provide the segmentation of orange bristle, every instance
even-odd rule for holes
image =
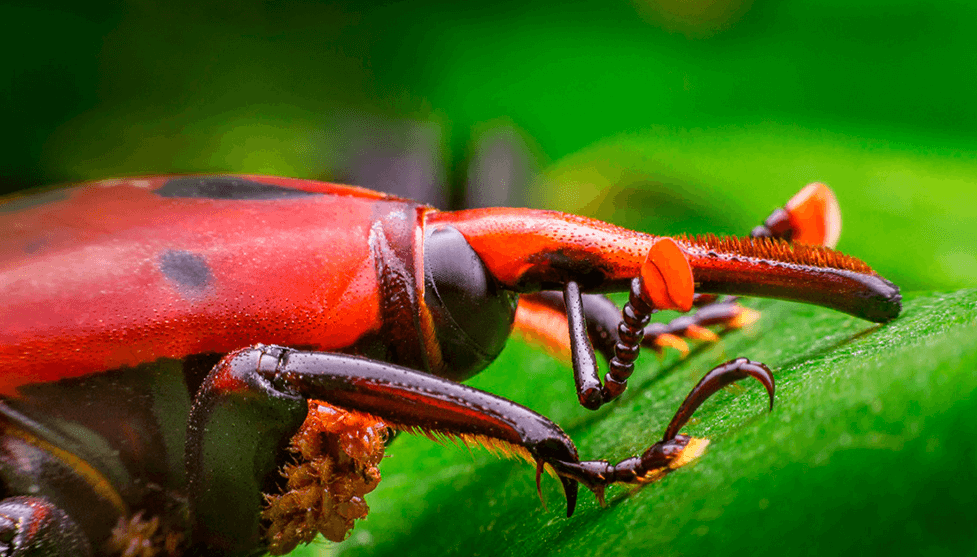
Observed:
[[[741,310],[736,316],[727,322],[727,327],[731,329],[737,329],[745,327],[753,323],[759,319],[760,315],[758,311],[748,308],[740,308]]]
[[[665,333],[656,336],[654,339],[655,348],[661,349],[659,348],[671,347],[681,352],[684,358],[690,351],[688,344],[683,340],[677,336]]]
[[[805,244],[794,244],[781,240],[764,237],[758,238],[719,237],[711,234],[694,236],[682,235],[674,237],[685,249],[693,251],[713,252],[720,256],[741,257],[783,263],[875,274],[869,266],[859,259],[829,248]]]
[[[414,435],[423,435],[435,442],[442,444],[449,442],[455,443],[459,442],[466,447],[480,446],[495,456],[502,458],[515,459],[521,459],[531,464],[535,464],[535,460],[527,449],[504,440],[477,434],[457,434],[445,431],[427,429],[421,427],[387,423],[393,428]],[[554,473],[551,467],[547,466],[547,472]]]

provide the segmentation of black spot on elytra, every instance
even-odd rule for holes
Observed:
[[[187,251],[175,250],[170,250],[161,254],[159,262],[159,268],[168,279],[175,283],[181,292],[188,294],[198,294],[212,281],[212,275],[210,269],[204,257]]]
[[[163,197],[178,198],[201,198],[231,200],[268,200],[314,196],[320,194],[271,184],[267,184],[243,178],[231,176],[186,176],[171,179],[161,187],[155,190],[156,194]]]
[[[45,238],[40,238],[29,242],[24,245],[23,250],[25,254],[33,254],[37,253],[41,251],[45,248],[49,241]]]

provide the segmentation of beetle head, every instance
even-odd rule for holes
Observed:
[[[424,274],[425,286],[424,301],[435,323],[435,334],[441,351],[444,368],[439,374],[451,379],[460,380],[472,376],[493,361],[502,350],[511,330],[518,298],[515,294],[502,288],[493,277],[481,259],[461,233],[451,225],[441,225],[428,230],[424,244]]]

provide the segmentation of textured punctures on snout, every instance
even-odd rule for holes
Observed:
[[[577,280],[584,291],[625,291],[631,280],[636,277],[656,237],[585,217],[550,211],[510,208],[488,208],[447,213],[431,212],[425,216],[427,226],[451,225],[464,236],[494,277],[504,288],[521,293],[561,289],[567,280]]]

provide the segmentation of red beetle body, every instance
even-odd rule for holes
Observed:
[[[422,206],[362,189],[297,180],[265,179],[262,183],[237,180],[237,185],[220,184],[230,192],[223,198],[203,198],[197,182],[195,191],[182,192],[180,179],[157,178],[110,181],[57,192],[65,198],[0,216],[0,227],[5,233],[0,271],[5,313],[0,334],[0,363],[19,372],[0,375],[0,392],[11,394],[22,384],[76,377],[156,360],[205,353],[224,353],[259,342],[330,351],[350,349],[364,353],[369,339],[384,334],[383,303],[377,284],[378,235],[384,235],[386,243],[402,246],[407,256],[420,256]]]
[[[242,177],[161,177],[104,181],[0,204],[0,299],[0,483],[0,542],[20,555],[49,543],[40,555],[68,555],[90,543],[95,553],[109,555],[120,524],[136,523],[138,532],[121,535],[123,544],[147,543],[161,554],[253,554],[269,546],[285,551],[296,542],[275,542],[280,528],[264,508],[266,496],[283,491],[279,469],[290,460],[288,446],[309,412],[308,401],[324,401],[404,429],[439,432],[509,449],[560,475],[572,514],[578,481],[601,495],[609,482],[645,483],[691,459],[694,441],[678,432],[697,406],[723,385],[749,375],[760,379],[773,396],[773,379],[764,366],[741,359],[711,371],[680,408],[664,437],[643,455],[612,465],[602,461],[580,461],[570,439],[552,422],[509,401],[454,383],[484,368],[497,356],[513,326],[517,293],[563,289],[580,402],[593,408],[618,396],[632,370],[649,313],[656,309],[690,309],[694,286],[717,293],[747,293],[814,302],[880,322],[899,313],[899,290],[860,262],[832,251],[761,240],[661,239],[584,218],[550,212],[502,209],[448,213],[360,188],[281,178]],[[579,291],[628,290],[633,292],[619,330],[602,349],[612,362],[603,386],[598,378],[583,313],[606,328]],[[754,235],[787,236],[798,228],[783,218]]]

